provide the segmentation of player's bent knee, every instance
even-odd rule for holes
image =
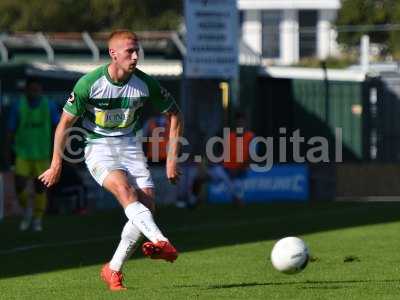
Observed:
[[[127,199],[132,197],[133,195],[136,199],[137,196],[135,191],[130,185],[125,183],[120,183],[122,184],[117,184],[115,187],[115,191],[116,195],[120,198]]]
[[[155,200],[154,190],[150,188],[144,188],[138,190],[138,194],[141,202],[154,214],[156,209]]]

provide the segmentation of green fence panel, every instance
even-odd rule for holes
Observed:
[[[322,136],[328,138],[330,147],[334,150],[338,130],[341,130],[343,145],[346,158],[359,159],[363,159],[364,150],[363,147],[363,120],[362,116],[363,110],[363,85],[359,82],[310,80],[294,79],[292,84],[294,107],[294,127],[301,129],[307,138],[314,136]]]

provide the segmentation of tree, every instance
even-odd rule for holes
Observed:
[[[382,43],[388,41],[389,37],[388,32],[378,31],[374,31],[374,25],[391,24],[393,7],[399,6],[396,0],[343,0],[341,9],[339,12],[336,24],[338,26],[339,36],[339,42],[352,46],[359,44],[361,36],[364,34],[368,34],[372,42]]]
[[[354,46],[359,45],[361,36],[365,34],[369,35],[371,42],[383,44],[395,57],[400,57],[400,2],[397,0],[343,0],[341,9],[339,12],[337,22],[339,36],[338,41],[343,44],[349,46]],[[377,28],[378,24],[379,30]]]
[[[109,31],[116,28],[125,28],[135,30],[172,30],[177,29],[181,21],[181,16],[182,6],[181,1],[171,0],[155,1],[157,0],[101,0],[57,0],[53,1],[41,0],[24,0],[20,1],[10,0],[2,0],[0,3],[0,31],[44,31],[48,32],[67,31]]]
[[[393,56],[398,59],[400,58],[400,28],[398,28],[398,29],[390,31],[389,38],[389,45],[393,53]],[[394,23],[400,23],[400,3],[397,3],[396,5],[391,12],[391,19],[392,19]]]

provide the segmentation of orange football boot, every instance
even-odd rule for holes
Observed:
[[[173,247],[171,243],[167,241],[160,241],[156,243],[148,242],[147,242],[142,245],[142,250],[144,255],[149,257],[153,259],[163,259],[167,261],[172,263],[177,259],[178,255],[178,254],[177,250]]]
[[[110,290],[115,291],[126,290],[127,288],[123,285],[122,280],[123,282],[123,275],[121,271],[115,271],[110,269],[109,264],[110,263],[106,263],[102,268],[100,275],[102,279],[107,285]]]

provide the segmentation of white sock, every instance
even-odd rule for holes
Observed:
[[[152,215],[149,209],[140,202],[136,200],[136,202],[129,204],[125,209],[125,213],[129,220],[133,222],[133,223],[141,232],[145,236],[152,242],[155,243],[158,241],[166,241],[168,240],[162,233],[158,227],[155,223]]]
[[[131,256],[137,247],[141,238],[141,233],[137,227],[131,222],[133,221],[128,220],[123,229],[121,236],[121,240],[116,250],[112,259],[109,264],[110,268],[115,271],[120,271],[124,262]]]

